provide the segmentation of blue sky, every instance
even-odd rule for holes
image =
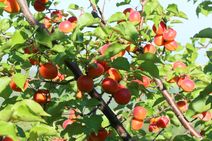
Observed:
[[[163,7],[167,7],[168,4],[170,4],[174,3],[178,5],[178,8],[186,13],[189,19],[187,20],[183,20],[183,23],[179,24],[176,24],[172,27],[178,32],[176,40],[182,44],[183,45],[188,42],[190,42],[190,40],[189,39],[199,31],[207,27],[212,27],[212,14],[206,17],[206,16],[200,14],[199,19],[196,15],[196,8],[198,4],[198,3],[194,5],[192,1],[191,2],[187,2],[187,0],[159,0]],[[121,2],[123,0],[106,0],[106,2],[104,14],[106,18],[106,19],[116,12],[121,11],[130,6],[121,6],[117,8],[115,3],[117,2]],[[65,1],[61,2],[61,4],[56,8],[62,9],[66,9],[68,8],[69,4],[74,3],[85,8],[85,12],[86,11],[89,6],[89,0],[72,0],[69,2]],[[200,51],[200,55],[197,60],[197,63],[202,65],[207,63],[206,62],[209,60],[205,57],[205,49],[201,49]],[[141,7],[139,3],[139,0],[132,0],[131,7],[135,8],[137,6],[139,11]],[[102,4],[103,0],[100,0],[100,9]],[[91,8],[90,8],[87,10],[91,10]]]

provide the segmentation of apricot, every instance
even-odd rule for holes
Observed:
[[[51,14],[51,18],[52,22],[57,23],[61,21],[63,16],[63,12],[60,10],[55,10],[57,11],[53,11]]]
[[[109,78],[111,78],[116,81],[119,82],[122,78],[121,74],[120,73],[117,69],[113,68],[111,68],[108,70]]]
[[[45,10],[46,8],[45,3],[41,0],[35,0],[34,5],[34,9],[39,12],[41,12]]]
[[[178,47],[178,45],[176,41],[174,40],[172,41],[168,41],[164,43],[164,46],[167,50],[172,51],[176,50]]]
[[[137,24],[141,22],[141,16],[139,12],[138,11],[134,11],[130,13],[129,16],[129,21]]]
[[[153,30],[156,34],[157,35],[162,35],[166,29],[166,25],[162,20],[158,26],[157,28],[156,25],[153,25],[152,30],[153,28]]]
[[[102,82],[102,87],[103,89],[106,93],[113,94],[117,92],[119,88],[118,85],[117,81],[114,80],[110,78],[105,78]]]
[[[113,96],[114,96],[114,100],[117,101],[115,102],[121,105],[124,105],[130,102],[131,98],[131,92],[126,88],[121,88],[123,89],[119,89]]]
[[[143,126],[143,122],[144,121],[140,120],[133,118],[131,121],[131,126],[132,130],[136,130],[134,131],[140,130]]]
[[[89,92],[93,90],[94,84],[93,79],[85,75],[83,75],[79,77],[77,81],[77,85],[79,90],[83,92]]]
[[[180,77],[178,81],[178,86],[182,88],[185,92],[191,92],[195,89],[195,85],[194,81],[187,77]]]
[[[146,53],[150,53],[155,54],[157,50],[154,45],[150,44],[146,44],[143,49],[143,52]]]
[[[76,94],[76,98],[78,99],[82,99],[84,94],[82,91],[78,90]]]
[[[90,64],[88,67],[87,71],[87,75],[92,78],[95,78],[101,76],[104,72],[104,68],[101,64],[97,63],[92,63],[94,64]]]
[[[75,123],[73,122],[75,121],[68,119],[64,121],[62,125],[62,126],[64,130],[67,126],[73,124],[71,123]]]
[[[167,116],[163,116],[159,118],[156,123],[157,127],[164,128],[166,128],[168,126],[169,122],[169,118]]]
[[[107,71],[111,68],[107,65],[109,64],[105,61],[100,60],[96,60],[95,62],[100,64],[104,67],[104,71]]]
[[[57,77],[58,73],[58,69],[57,68],[54,64],[50,63],[46,63],[41,65],[40,64],[39,73],[43,78],[48,79],[55,79],[53,78]]]
[[[61,32],[68,33],[72,31],[73,31],[74,27],[75,28],[73,24],[67,20],[68,21],[64,21],[60,23],[58,27]]]
[[[103,55],[104,55],[107,49],[110,45],[109,43],[104,45],[99,49],[100,54]]]
[[[51,96],[48,90],[42,89],[38,89],[40,90],[37,90],[33,97],[33,100],[40,104],[44,104],[48,103],[51,99]]]
[[[173,65],[172,69],[173,67],[173,71],[174,70],[178,68],[183,69],[187,67],[185,63],[184,65],[184,63],[180,61],[176,61]]]
[[[197,118],[201,119],[201,120],[206,122],[211,120],[212,118],[212,113],[209,111],[205,111],[201,113],[193,116],[193,118]]]
[[[25,54],[30,54],[37,53],[39,51],[37,47],[33,46],[29,47],[27,47],[23,49]]]
[[[10,13],[18,13],[20,11],[20,7],[17,1],[15,0],[6,0],[1,2],[5,2],[3,3],[7,6],[3,9],[7,12]]]
[[[71,17],[70,18],[69,16],[68,21],[72,23],[76,23],[77,21],[77,17],[73,16]]]
[[[145,119],[147,114],[147,110],[143,107],[139,106],[135,106],[137,107],[134,107],[133,112],[133,117],[138,120],[144,120]]]
[[[51,24],[51,19],[49,17],[45,17],[43,22],[44,22],[45,29],[46,27],[47,29],[51,27],[52,23]]]
[[[11,89],[14,91],[21,92],[22,92],[22,89],[17,86],[16,84],[12,79],[10,83],[11,84],[9,84]],[[29,84],[27,80],[24,84],[23,92],[24,91],[27,89]]]
[[[188,104],[186,100],[180,100],[182,101],[178,101],[177,104],[176,102],[177,106],[181,112],[186,112],[188,109]]]
[[[177,83],[179,79],[179,78],[180,77],[176,76],[167,81],[170,83]]]
[[[1,141],[12,141],[14,140],[9,137],[6,137]]]
[[[159,127],[155,124],[150,124],[148,129],[150,133],[151,132],[158,132],[159,131]]]
[[[154,37],[154,41],[155,45],[160,46],[164,45],[164,42],[163,35],[157,35]]]
[[[142,85],[146,88],[147,86],[148,88],[151,83],[151,79],[150,78],[146,76],[142,76],[141,80],[142,78]]]
[[[88,141],[105,141],[107,137],[110,133],[106,130],[103,128],[99,130],[97,134],[96,134],[93,132],[90,134],[87,140]]]
[[[123,12],[125,15],[129,13],[131,13],[135,10],[131,8],[128,8],[123,11]]]
[[[163,37],[165,41],[173,41],[175,39],[176,35],[177,34],[175,30],[171,28],[167,29],[163,32]]]

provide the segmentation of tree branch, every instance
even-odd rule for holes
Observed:
[[[161,92],[168,103],[179,120],[186,130],[187,129],[190,133],[190,134],[196,137],[201,138],[203,137],[194,129],[194,128],[185,118],[181,111],[178,108],[176,104],[168,92],[163,83],[160,79],[154,78],[154,79],[156,83],[159,87],[158,88]]]
[[[126,130],[123,126],[122,124],[111,109],[109,107],[95,89],[93,89],[89,94],[91,97],[96,99],[100,102],[100,106],[99,108],[104,114],[110,122],[111,126],[116,130],[119,135],[123,140],[124,141],[132,141],[132,139],[128,132]],[[82,76],[82,73],[77,64],[73,62],[69,62],[68,60],[65,60],[65,63],[68,68],[72,71],[75,76],[76,81],[80,76],[81,74]]]

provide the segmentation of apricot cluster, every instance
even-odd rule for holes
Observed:
[[[154,24],[152,28],[153,30],[156,35],[154,38],[154,43],[159,46],[163,46],[164,44],[164,46],[167,50],[172,51],[176,50],[178,46],[177,42],[175,40],[176,34],[177,34],[175,30],[166,26],[166,25],[162,20],[159,25],[156,28],[156,24],[155,26]]]
[[[158,132],[160,128],[166,128],[168,126],[170,119],[169,121],[169,117],[165,116],[161,116],[161,117],[152,118],[150,121],[149,130],[151,132]]]
[[[131,121],[131,126],[132,130],[136,130],[136,131],[141,129],[143,125],[144,119],[145,119],[147,115],[147,110],[143,107],[139,106],[135,106],[137,107],[134,107],[133,113],[133,117]]]

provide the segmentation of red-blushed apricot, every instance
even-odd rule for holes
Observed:
[[[172,67],[173,69],[174,70],[178,68],[183,69],[187,67],[186,64],[181,61],[176,61],[173,65]]]
[[[152,28],[153,30],[156,34],[157,35],[162,35],[166,29],[166,25],[162,20],[158,26],[157,28],[154,24]]]
[[[158,126],[155,124],[150,124],[148,129],[150,133],[151,132],[158,132],[160,130]]]
[[[137,24],[140,23],[142,18],[141,17],[140,13],[138,11],[134,11],[130,13],[129,16],[129,21]]]
[[[40,50],[38,48],[33,45],[29,47],[27,47],[23,49],[25,54],[31,54],[36,53]]]
[[[151,79],[150,78],[146,76],[142,76],[141,80],[142,78],[142,85],[145,87],[149,87],[149,86],[151,83]]]
[[[69,119],[75,121],[77,117],[76,114],[76,110],[72,108],[69,110]]]
[[[40,104],[45,104],[51,101],[51,96],[48,90],[42,89],[40,89],[36,91],[33,97],[33,100]]]
[[[163,33],[163,37],[165,41],[173,41],[175,39],[176,35],[177,34],[175,30],[171,28],[166,29]]]
[[[139,120],[134,118],[131,120],[131,129],[136,131],[142,129],[143,125],[143,120]]]
[[[71,17],[70,18],[69,16],[68,21],[72,23],[76,23],[77,21],[77,17],[73,16]]]
[[[83,92],[89,92],[93,90],[94,84],[93,79],[85,75],[83,75],[79,77],[77,81],[77,85],[79,90]]]
[[[60,73],[59,71],[57,77],[54,78],[53,81],[61,81],[65,80],[65,75]]]
[[[109,78],[111,78],[116,81],[119,82],[122,78],[121,74],[120,73],[117,69],[113,68],[111,68],[108,70]]]
[[[14,81],[12,79],[10,83],[11,84],[9,84],[11,89],[14,91],[21,92],[22,92],[22,89],[18,87]],[[25,91],[28,87],[29,84],[27,80],[24,84],[23,91]]]
[[[1,141],[12,141],[14,140],[9,137],[6,137]]]
[[[144,120],[145,119],[147,115],[147,110],[143,107],[139,106],[135,106],[137,107],[134,107],[133,112],[133,117],[138,120]]]
[[[121,88],[123,89],[119,89],[117,92],[113,94],[114,98],[114,100],[115,100],[117,104],[124,105],[130,102],[131,98],[131,92],[126,88]]]
[[[87,140],[88,141],[105,141],[107,137],[108,137],[110,133],[106,130],[103,128],[99,130],[97,134],[93,132],[90,134]]]
[[[31,65],[38,65],[39,64],[39,60],[33,58],[29,58],[29,61]]]
[[[88,65],[87,74],[89,77],[94,78],[101,76],[104,72],[104,68],[101,64],[97,63],[93,63],[93,64]]]
[[[18,13],[20,11],[20,7],[17,1],[15,0],[6,0],[1,2],[4,2],[5,6],[6,5],[4,9],[6,12],[11,13]]]
[[[154,41],[155,45],[160,46],[164,45],[164,42],[163,35],[157,35],[154,37]]]
[[[69,119],[67,119],[63,122],[62,127],[65,129],[68,125],[72,125],[70,124],[74,123],[74,121]]]
[[[156,124],[156,125],[161,128],[166,128],[168,126],[170,119],[169,121],[169,117],[165,116],[160,117],[157,121]]]
[[[104,71],[107,71],[111,68],[107,65],[109,64],[105,61],[100,60],[96,60],[95,62],[100,64],[104,67]]]
[[[194,81],[187,77],[180,77],[178,81],[178,86],[182,88],[185,92],[191,92],[195,89],[195,85]]]
[[[55,79],[53,78],[57,77],[58,73],[58,69],[57,68],[54,64],[50,63],[47,63],[40,65],[39,70],[40,77],[41,76],[46,79]]]
[[[52,23],[51,24],[51,19],[49,17],[45,17],[43,22],[45,27],[46,29],[47,27],[47,29],[51,27]]]
[[[34,4],[34,8],[36,11],[41,12],[45,10],[46,8],[45,3],[44,3],[40,0],[35,0]]]
[[[111,57],[111,60],[113,60],[119,57],[120,57],[124,56],[125,52],[125,50],[120,51],[118,54],[117,54]]]
[[[68,33],[72,31],[73,31],[73,30],[75,27],[72,23],[67,20],[68,21],[64,21],[60,23],[58,27],[61,32]]]
[[[61,21],[63,16],[63,12],[60,10],[56,10],[51,13],[51,18],[52,22],[57,23]]]
[[[164,43],[164,46],[167,50],[172,51],[176,50],[178,47],[178,45],[176,41],[174,40],[172,41],[168,41]]]
[[[106,93],[113,94],[117,92],[119,88],[118,85],[117,81],[114,80],[110,78],[105,78],[102,82],[102,88]]]
[[[128,14],[132,13],[134,10],[135,12],[135,10],[131,8],[128,8],[123,11],[123,12],[125,15]]]
[[[212,113],[209,111],[205,111],[201,113],[193,116],[193,118],[197,118],[201,119],[201,120],[206,122],[212,120]]]
[[[188,104],[186,100],[180,100],[182,101],[178,101],[177,104],[176,102],[177,106],[181,112],[186,112],[188,109]]]
[[[154,45],[150,44],[146,44],[143,49],[144,53],[150,53],[155,54],[157,50]]]

